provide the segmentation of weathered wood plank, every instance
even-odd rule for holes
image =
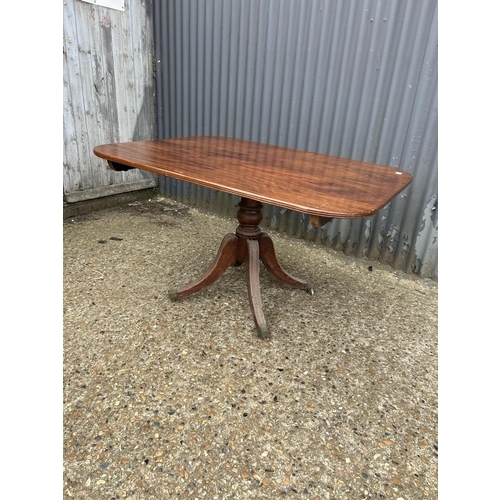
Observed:
[[[153,53],[153,36],[150,1],[128,3],[124,12],[74,0],[66,0],[64,7],[64,107],[63,111],[64,129],[64,147],[63,176],[64,194],[72,198],[82,196],[87,199],[94,194],[104,192],[111,186],[124,185],[119,190],[148,180],[154,181],[155,177],[147,172],[136,170],[124,172],[115,172],[109,169],[104,161],[94,156],[92,150],[96,145],[109,142],[156,138],[156,127],[154,110]],[[88,191],[87,194],[76,195],[81,191]]]

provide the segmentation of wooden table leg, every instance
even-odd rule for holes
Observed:
[[[184,286],[177,289],[173,289],[169,291],[169,299],[174,300],[191,295],[208,287],[218,280],[227,269],[231,265],[237,261],[238,237],[234,234],[227,234],[222,241],[217,254],[210,268],[198,279]]]
[[[291,275],[282,268],[278,261],[273,243],[271,237],[263,232],[259,240],[260,258],[269,272],[277,279],[281,282],[294,288],[306,290],[313,295],[313,287],[307,282]]]
[[[170,300],[176,300],[193,294],[206,288],[219,279],[229,266],[244,264],[246,269],[247,286],[251,309],[257,330],[259,338],[269,338],[269,332],[263,312],[259,277],[261,259],[269,272],[281,282],[292,287],[306,290],[313,294],[312,286],[307,282],[291,275],[282,268],[278,261],[272,240],[269,235],[261,231],[259,224],[262,219],[262,203],[245,198],[241,198],[237,215],[239,223],[235,234],[229,234],[224,237],[211,267],[198,279],[184,286],[169,291]]]
[[[269,332],[266,323],[262,308],[262,303],[260,289],[259,272],[260,274],[259,244],[257,240],[247,239],[247,248],[246,273],[249,299],[252,312],[258,332],[258,336],[261,338],[265,338],[269,337]]]

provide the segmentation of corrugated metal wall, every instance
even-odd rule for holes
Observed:
[[[414,182],[387,207],[373,217],[355,220],[334,220],[319,230],[310,226],[308,216],[266,205],[263,225],[341,249],[347,254],[383,261],[399,269],[429,277],[437,277],[437,2],[424,0],[354,0],[350,1],[314,0],[153,0],[153,13],[157,74],[158,137],[177,137],[195,135],[222,135],[307,150],[399,167],[413,174]],[[163,177],[159,184],[162,192],[186,202],[234,215],[235,197]]]
[[[63,186],[65,201],[74,202],[157,185],[153,174],[137,170],[117,173],[109,169],[104,161],[92,154],[94,146],[104,143],[156,138],[156,119],[155,114],[153,36],[151,0],[126,1],[124,11],[98,6],[79,0],[65,0],[63,12],[64,96],[64,131]]]

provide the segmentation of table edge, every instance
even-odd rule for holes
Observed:
[[[182,175],[181,173],[173,172],[165,168],[160,169],[153,166],[147,166],[108,154],[100,153],[99,148],[113,145],[121,143],[111,143],[109,144],[103,144],[93,147],[93,153],[98,157],[107,161],[111,169],[116,170],[127,170],[130,168],[136,168],[154,173],[165,177],[169,177],[196,185],[224,192],[230,194],[255,200],[260,202],[310,215],[328,218],[343,219],[356,219],[369,217],[374,215],[384,208],[399,194],[410,185],[413,180],[413,175],[396,167],[391,167],[384,165],[379,165],[391,168],[407,177],[407,183],[391,197],[372,209],[354,213],[346,212],[330,212],[300,205],[295,203],[289,203],[256,193],[220,185],[214,182],[196,179],[191,176]],[[128,168],[117,169],[112,167],[111,162]],[[139,142],[150,142],[148,141],[136,141]],[[161,139],[151,141],[153,142]]]

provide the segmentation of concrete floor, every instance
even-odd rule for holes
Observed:
[[[331,249],[270,232],[282,266],[292,274],[315,283],[315,295],[287,288],[261,269],[262,300],[272,338],[264,341],[257,338],[248,302],[244,268],[231,268],[209,289],[174,303],[168,299],[168,290],[198,276],[209,265],[224,235],[235,230],[236,220],[209,215],[167,199],[155,198],[64,220],[64,498],[71,499],[337,499],[437,499],[437,400],[437,284],[367,260],[350,258]]]

